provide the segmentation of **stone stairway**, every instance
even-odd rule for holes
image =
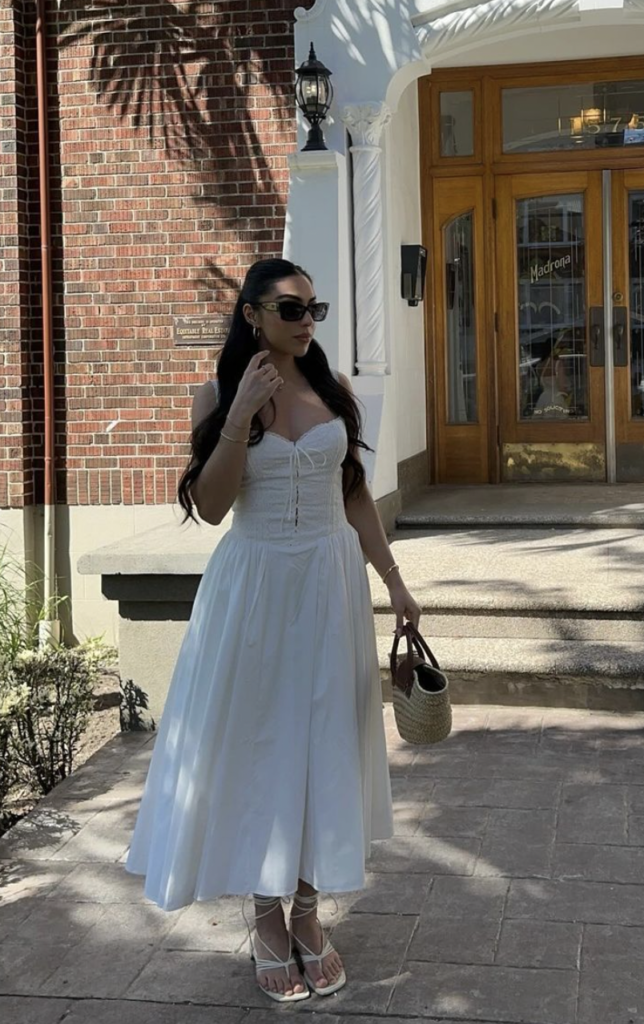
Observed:
[[[401,515],[390,543],[409,589],[422,608],[421,630],[450,678],[454,702],[554,706],[629,711],[644,710],[644,487],[630,485],[614,488],[590,487],[434,488]],[[384,694],[388,699],[388,659],[394,623],[385,587],[370,568]]]

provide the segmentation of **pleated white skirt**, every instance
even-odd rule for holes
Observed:
[[[316,541],[288,547],[242,535],[233,528],[220,541],[202,578],[163,712],[126,865],[128,872],[145,875],[145,895],[167,911],[226,894],[286,895],[295,891],[299,877],[326,893],[362,890],[371,841],[393,835],[392,810],[371,594],[357,531],[347,523]]]

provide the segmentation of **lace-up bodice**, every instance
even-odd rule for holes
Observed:
[[[347,524],[342,493],[342,463],[346,455],[347,441],[344,421],[339,417],[313,426],[295,442],[267,430],[260,444],[249,447],[241,488],[233,505],[233,531],[258,539],[290,542],[289,546],[295,543],[320,539]]]
[[[291,550],[294,545],[318,540],[347,525],[342,488],[342,466],[347,450],[347,436],[344,421],[340,416],[314,425],[294,442],[268,429],[259,444],[248,447],[241,488],[232,506],[233,516],[232,531],[252,539],[286,543]],[[213,380],[213,387],[218,395],[218,382]]]

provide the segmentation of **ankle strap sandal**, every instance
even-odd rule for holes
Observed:
[[[261,972],[284,969],[290,987],[293,983],[289,969],[292,965],[299,966],[291,948],[291,955],[285,960],[280,959],[264,940],[261,940],[274,959],[263,959],[257,957],[249,923],[245,913],[246,900],[252,897],[245,896],[242,905],[242,915],[247,925],[251,950],[251,959],[255,964],[256,977]],[[276,1002],[292,1002],[304,1000],[310,997],[310,991],[306,990],[288,995],[278,992],[274,992],[263,987],[258,983],[258,988]],[[253,899],[257,905],[268,908],[261,913],[255,913],[256,920],[268,915],[275,907],[281,903],[281,897],[272,897],[253,895]],[[289,897],[285,897],[285,901],[289,903]],[[255,933],[258,934],[255,926]]]
[[[318,893],[308,896],[302,895],[297,892],[293,894],[293,908],[290,915],[289,930],[293,952],[301,963],[301,970],[306,983],[313,992],[320,996],[330,995],[342,988],[346,983],[346,975],[343,968],[338,980],[323,987],[315,986],[305,969],[307,964],[318,962],[322,971],[322,960],[336,950],[327,937],[316,915],[316,920],[320,926],[323,938],[323,947],[320,954],[316,954],[304,943],[293,934],[291,923],[294,919],[308,915],[317,907]],[[333,896],[329,894],[334,901],[337,910],[337,902]],[[301,913],[296,913],[296,909],[300,909]]]

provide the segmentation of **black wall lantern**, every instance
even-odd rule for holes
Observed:
[[[402,297],[407,300],[410,306],[417,306],[419,302],[423,300],[425,279],[426,275],[427,251],[422,245],[402,245],[401,250],[401,261],[402,265],[401,280],[401,287]]]
[[[330,81],[331,73],[317,58],[312,42],[309,57],[296,71],[296,97],[299,108],[311,126],[308,136],[307,144],[302,151],[318,151],[327,149],[320,124],[326,117],[333,99],[333,88]]]

